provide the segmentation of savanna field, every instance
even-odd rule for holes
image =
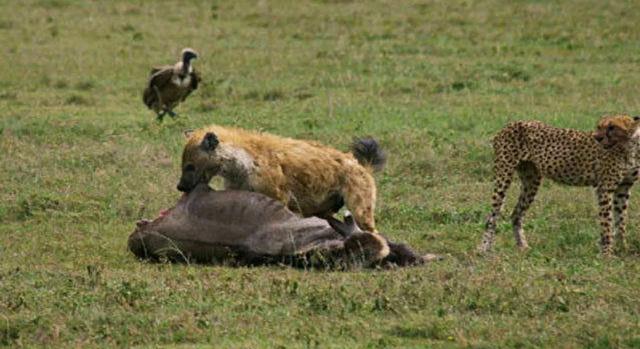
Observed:
[[[629,248],[610,260],[599,257],[597,207],[592,189],[544,183],[524,223],[531,250],[518,253],[508,219],[500,220],[495,252],[483,257],[473,251],[481,238],[492,192],[492,136],[510,120],[537,119],[557,126],[592,130],[601,114],[623,112],[640,115],[640,5],[633,1],[170,1],[0,1],[0,344],[9,347],[167,346],[249,348],[423,348],[534,348],[640,348],[640,193],[636,186],[631,195],[628,231]],[[376,136],[390,158],[386,170],[376,175],[380,195],[376,214],[378,230],[395,240],[407,242],[418,250],[446,255],[444,261],[407,269],[350,271],[299,270],[276,266],[247,268],[139,263],[125,247],[137,219],[151,218],[177,201],[183,131],[214,123],[315,140],[346,150],[354,136]],[[176,111],[180,116],[158,123],[140,99],[151,66],[175,63],[183,46],[200,52],[194,67],[204,76],[201,86]],[[503,216],[508,218],[520,190],[517,184],[511,187]]]

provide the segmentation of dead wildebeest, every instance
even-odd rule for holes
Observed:
[[[180,262],[217,263],[236,265],[283,264],[304,267],[332,267],[353,265],[374,266],[405,266],[422,264],[437,257],[433,255],[419,255],[403,244],[392,243],[381,235],[361,231],[349,216],[342,222],[332,218],[328,221],[317,217],[302,218],[291,212],[280,202],[258,193],[245,191],[214,191],[205,184],[201,184],[188,194],[182,197],[174,208],[164,212],[155,221],[141,220],[128,240],[129,249],[138,257],[154,260],[166,260]]]

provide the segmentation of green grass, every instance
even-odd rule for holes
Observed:
[[[370,348],[469,347],[640,348],[640,246],[637,189],[632,194],[629,231],[630,250],[609,261],[598,256],[598,225],[594,195],[589,188],[567,188],[546,181],[525,222],[531,248],[525,255],[516,251],[509,224],[501,222],[495,254],[482,258],[471,253],[480,239],[492,189],[490,137],[510,119],[539,119],[559,126],[592,129],[601,113],[639,111],[640,14],[634,1],[311,1],[96,1],[44,0],[0,2],[0,342],[7,346],[163,346]],[[151,217],[175,202],[183,131],[213,123],[262,130],[286,136],[318,140],[344,150],[353,136],[374,135],[388,151],[389,167],[379,176],[378,224],[380,232],[424,251],[449,255],[444,261],[424,267],[389,271],[322,272],[273,267],[239,268],[144,264],[136,261],[126,249],[126,240],[138,218]],[[182,47],[193,47],[201,53],[196,65],[205,79],[200,89],[176,110],[180,118],[159,124],[140,101],[150,66],[175,62]],[[508,215],[517,195],[515,185],[506,206]]]

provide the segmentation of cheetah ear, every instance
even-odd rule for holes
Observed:
[[[184,137],[187,139],[192,138],[190,137],[194,134],[194,130],[192,129],[188,129],[183,132]]]
[[[215,134],[211,132],[207,132],[204,137],[200,145],[203,150],[208,151],[213,151],[218,146],[219,142],[218,138]]]
[[[636,116],[638,115],[634,116],[633,115],[633,120],[636,121],[640,121],[640,116]]]

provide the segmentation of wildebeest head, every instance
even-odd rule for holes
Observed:
[[[376,233],[366,232],[360,229],[354,220],[350,212],[347,211],[344,217],[344,221],[340,221],[332,216],[327,217],[326,220],[333,229],[344,237],[344,248],[347,253],[352,254],[362,254],[367,260],[376,261],[380,261],[388,255],[390,251],[387,239],[381,235]]]

